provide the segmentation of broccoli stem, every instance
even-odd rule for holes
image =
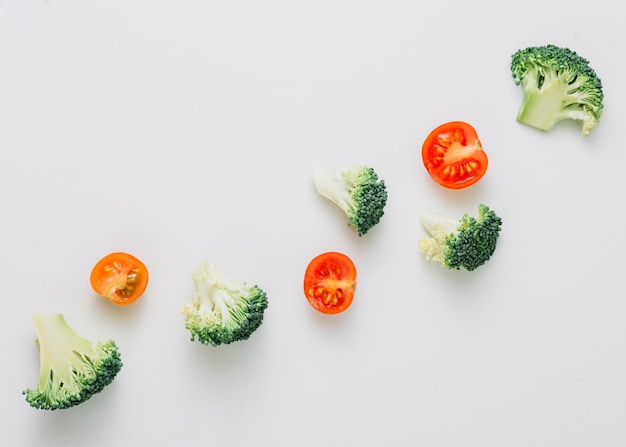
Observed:
[[[315,186],[319,194],[333,202],[346,212],[354,211],[354,200],[350,193],[350,186],[342,177],[324,169],[318,168],[313,170],[315,182]]]
[[[573,94],[581,86],[581,82],[577,80],[568,84],[558,76],[550,78],[546,77],[542,83],[541,88],[537,88],[535,83],[537,81],[529,76],[525,82],[524,97],[517,117],[517,121],[544,131],[550,131],[558,122],[567,118],[580,119],[584,119],[584,114],[581,116],[576,109],[570,110],[568,107],[579,103],[580,99]]]
[[[54,362],[59,359],[65,362],[69,359],[76,358],[75,352],[86,353],[93,353],[93,347],[91,342],[77,335],[73,329],[69,326],[62,314],[37,314],[33,317],[38,339],[41,365],[49,365],[49,368],[43,368],[42,371],[54,370],[63,382],[68,383],[72,382],[71,370],[66,363],[62,364]],[[44,390],[49,379],[48,374],[42,374],[39,378],[39,388]],[[82,362],[77,361],[72,363],[72,367],[81,372],[86,371],[82,366]]]
[[[443,235],[447,236],[451,234],[458,234],[460,223],[458,219],[454,219],[438,213],[428,211],[422,213],[421,222],[426,231],[433,237],[439,237]]]

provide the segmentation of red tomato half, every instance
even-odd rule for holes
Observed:
[[[350,258],[342,253],[334,252],[328,252],[316,256],[309,264],[306,270],[304,280],[304,292],[307,299],[313,308],[325,314],[335,314],[345,311],[352,303],[356,286],[356,267]]]
[[[462,189],[474,184],[484,176],[488,166],[488,158],[481,144],[476,131],[470,124],[460,121],[444,123],[432,131],[425,140],[422,147],[422,159],[426,169],[435,182],[447,188],[454,189]]]
[[[108,254],[93,267],[90,277],[90,282],[93,289],[97,294],[108,299],[115,304],[122,306],[130,304],[134,302],[142,296],[147,287],[148,281],[148,271],[144,263],[130,254],[119,252]]]

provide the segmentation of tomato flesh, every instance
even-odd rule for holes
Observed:
[[[304,293],[311,306],[320,312],[327,314],[335,314],[345,311],[352,303],[356,286],[356,267],[350,258],[344,254],[336,252],[327,252],[316,256],[309,264],[306,270],[304,280]]]
[[[108,299],[114,304],[124,306],[132,303],[141,297],[147,288],[148,280],[148,271],[144,263],[137,258],[127,253],[117,252],[108,255],[101,259],[93,268],[90,277],[90,282],[93,289],[97,294]]]
[[[473,185],[483,177],[488,167],[488,159],[476,131],[470,124],[458,120],[440,125],[429,134],[422,146],[422,158],[424,166],[435,182],[447,188],[454,189],[461,189]]]

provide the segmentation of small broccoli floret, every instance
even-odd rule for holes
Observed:
[[[422,215],[422,224],[431,237],[423,238],[418,242],[422,254],[426,254],[426,259],[439,263],[446,268],[458,270],[462,268],[471,271],[484,264],[493,255],[503,220],[485,205],[481,204],[478,209],[478,216],[474,217],[466,214],[457,220],[431,212],[427,212]]]
[[[587,136],[598,123],[603,109],[603,92],[601,80],[590,66],[589,61],[570,49],[558,47],[554,45],[545,45],[519,50],[512,55],[511,69],[515,84],[523,86],[523,99],[517,117],[517,121],[544,131],[549,131],[560,121],[570,119],[582,122],[582,133]]]
[[[380,179],[372,167],[360,166],[355,166],[344,172],[337,174],[326,169],[318,168],[313,171],[313,180],[318,193],[333,202],[341,208],[349,218],[349,225],[356,229],[358,236],[362,236],[378,223],[383,215],[388,196],[384,180]]]
[[[48,410],[65,409],[82,403],[111,383],[121,369],[122,363],[118,347],[113,340],[94,343],[78,336],[68,324],[62,314],[34,314],[34,320],[40,353],[40,371],[37,389],[27,389],[22,393],[26,396],[26,400],[33,408]]]
[[[262,324],[265,310],[268,306],[267,294],[256,285],[248,287],[245,282],[229,278],[217,272],[212,264],[208,262],[202,262],[192,276],[195,286],[195,293],[193,299],[186,303],[182,309],[186,329],[190,330],[192,342],[197,339],[201,344],[216,346],[246,339]]]

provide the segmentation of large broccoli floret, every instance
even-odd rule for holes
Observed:
[[[193,298],[183,306],[182,311],[185,321],[185,327],[191,332],[191,341],[198,339],[202,344],[215,346],[248,339],[251,334],[262,324],[265,309],[269,306],[266,293],[256,285],[249,287],[245,282],[227,277],[217,272],[212,264],[208,262],[202,262],[192,276],[195,286],[195,293]]]
[[[344,172],[337,174],[326,169],[318,168],[313,171],[313,178],[316,189],[320,195],[330,200],[340,207],[349,218],[349,225],[355,228],[359,236],[366,234],[374,225],[378,224],[383,215],[388,196],[384,180],[380,179],[372,167],[360,166],[355,166]]]
[[[119,350],[114,340],[94,343],[78,336],[65,320],[62,314],[34,314],[34,320],[40,353],[40,371],[37,389],[26,389],[23,393],[26,397],[26,401],[34,408],[49,410],[64,409],[77,405],[87,400],[113,381],[122,366]]]
[[[558,47],[554,45],[545,45],[519,50],[512,55],[511,70],[516,85],[522,85],[524,93],[522,103],[517,116],[518,121],[544,131],[549,131],[561,120],[570,119],[582,122],[582,133],[587,136],[598,123],[603,109],[603,92],[601,80],[590,66],[589,61],[570,49]]]
[[[471,271],[484,264],[494,253],[503,220],[485,205],[481,204],[478,209],[478,216],[474,217],[466,214],[458,220],[432,212],[427,212],[422,215],[422,224],[431,237],[422,238],[418,243],[422,254],[426,254],[426,258],[439,263],[446,268],[458,270],[462,268]]]

